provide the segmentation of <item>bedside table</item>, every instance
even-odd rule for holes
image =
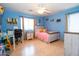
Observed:
[[[33,32],[27,32],[27,40],[32,39],[33,39]]]

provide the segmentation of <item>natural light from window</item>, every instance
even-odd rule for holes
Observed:
[[[79,32],[79,13],[73,13],[75,14],[70,14],[68,17],[68,32]]]
[[[29,30],[33,31],[34,29],[34,19],[26,18],[24,18],[24,30],[29,31]],[[22,18],[21,21],[21,30],[23,28],[22,25]]]

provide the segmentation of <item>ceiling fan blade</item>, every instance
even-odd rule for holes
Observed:
[[[48,11],[44,11],[44,13],[50,14],[50,12]]]
[[[51,13],[44,12],[44,14],[49,14]]]
[[[50,11],[52,10],[46,9],[44,10]]]

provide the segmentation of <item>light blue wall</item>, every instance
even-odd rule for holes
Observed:
[[[76,7],[72,8],[71,8],[57,13],[53,15],[45,16],[35,16],[27,14],[26,14],[19,12],[13,11],[13,10],[9,8],[5,8],[5,9],[2,20],[2,31],[4,31],[5,32],[7,28],[7,19],[8,17],[13,18],[17,18],[18,20],[18,28],[21,28],[20,23],[20,17],[18,16],[24,16],[28,18],[34,18],[36,20],[37,24],[41,25],[45,27],[49,30],[52,31],[56,31],[60,32],[61,39],[65,38],[64,37],[65,27],[66,29],[65,25],[66,27],[66,16],[64,15],[73,13],[78,12],[79,12],[79,6]],[[61,19],[61,22],[57,23],[56,21],[57,19]],[[51,20],[54,19],[54,22],[49,21]],[[50,20],[46,21],[46,19],[47,18]],[[11,26],[10,27],[11,29]],[[12,27],[13,27],[13,26],[12,25]]]
[[[44,26],[44,17],[40,16],[41,17],[38,17],[36,21],[37,21],[37,25],[42,26]]]
[[[5,32],[7,31],[5,30],[9,27],[9,28],[13,28],[13,24],[12,26],[9,26],[7,24],[7,20],[8,16],[10,18],[17,18],[18,20],[18,26],[17,24],[18,28],[21,28],[20,21],[20,16],[24,16],[24,17],[36,19],[38,23],[39,18],[40,19],[42,18],[39,16],[34,16],[27,14],[26,14],[19,12],[13,11],[13,10],[9,8],[5,8],[5,9],[2,20],[2,31]],[[40,24],[42,23],[41,21]]]
[[[2,23],[2,17],[4,15],[0,13],[0,27]]]
[[[0,15],[0,26],[2,22],[2,15]]]
[[[76,6],[78,7],[74,7],[63,11],[57,13],[53,15],[51,15],[44,17],[44,26],[50,31],[56,31],[60,32],[60,38],[63,39],[64,39],[64,34],[66,27],[66,14],[71,14],[72,13],[79,12],[79,6]],[[57,19],[61,19],[61,22],[56,22]],[[54,19],[54,21],[53,22],[49,21],[51,20]],[[47,18],[50,20],[46,21],[46,19]]]

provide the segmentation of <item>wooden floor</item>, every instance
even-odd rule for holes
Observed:
[[[63,56],[64,54],[64,42],[60,40],[56,41],[53,42],[48,44],[48,43],[42,41],[37,39],[33,39],[31,40],[24,40],[23,43],[19,43],[16,47],[16,50],[13,51],[11,55],[12,56]]]

